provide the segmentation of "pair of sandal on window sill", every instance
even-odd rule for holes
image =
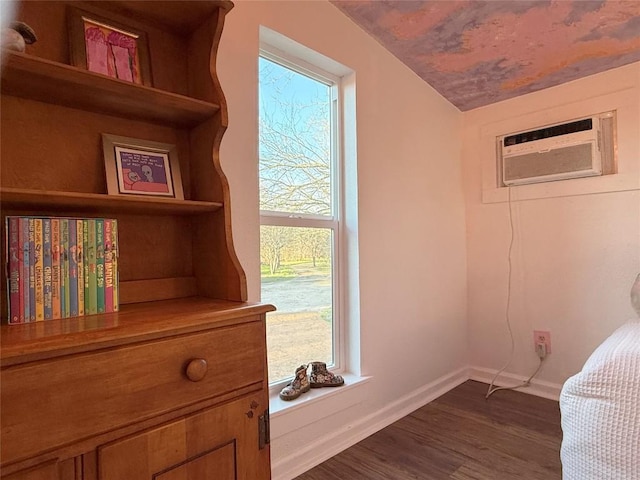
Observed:
[[[296,399],[302,394],[308,392],[311,388],[332,387],[336,387],[344,385],[344,380],[342,376],[331,373],[327,370],[326,363],[322,362],[312,362],[308,365],[301,365],[296,369],[293,381],[283,388],[279,395],[282,400],[288,401]],[[307,374],[308,367],[311,367],[311,372]]]

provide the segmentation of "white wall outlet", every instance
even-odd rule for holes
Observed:
[[[534,349],[537,353],[537,345],[541,343],[545,345],[546,354],[551,353],[551,336],[549,331],[534,331]]]

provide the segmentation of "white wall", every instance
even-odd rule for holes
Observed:
[[[495,178],[490,168],[495,160],[495,135],[613,109],[618,112],[618,148],[619,174],[609,177],[563,181],[544,185],[512,188],[514,230],[513,269],[510,313],[516,342],[516,355],[507,372],[527,377],[538,365],[533,346],[533,330],[551,330],[552,352],[538,378],[557,387],[579,370],[589,354],[621,323],[634,317],[629,300],[629,290],[640,269],[640,64],[636,63],[577,81],[464,113],[463,163],[467,229],[469,348],[471,365],[494,370],[501,368],[508,358],[510,346],[505,317],[508,278],[507,257],[510,232],[506,188],[499,192],[490,188]],[[496,203],[483,203],[483,198],[492,200]]]
[[[259,248],[257,160],[257,62],[259,43],[259,25],[263,25],[337,61],[355,71],[357,114],[358,209],[360,317],[349,320],[360,327],[360,373],[373,378],[361,390],[351,390],[342,410],[335,408],[337,393],[329,399],[312,404],[309,418],[325,417],[271,440],[274,479],[299,473],[297,461],[322,460],[323,452],[309,450],[314,446],[325,447],[372,432],[368,428],[390,422],[408,406],[428,402],[428,392],[445,382],[465,379],[456,375],[467,363],[465,215],[460,162],[461,113],[328,2],[308,1],[284,2],[238,2],[227,17],[218,59],[219,74],[229,107],[229,127],[222,142],[221,160],[230,182],[234,239],[237,252],[247,273],[250,300],[259,300]],[[288,421],[286,414],[272,418],[272,432],[281,432]]]

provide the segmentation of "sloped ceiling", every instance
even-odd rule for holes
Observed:
[[[333,4],[458,108],[464,111],[567,82],[640,60],[640,0],[504,0],[482,1],[460,0],[392,1],[370,0],[331,0]]]

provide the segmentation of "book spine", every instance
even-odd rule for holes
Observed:
[[[116,219],[113,219],[111,229],[112,233],[111,238],[112,261],[113,283],[113,311],[115,312],[119,311],[119,285],[118,262],[119,253],[118,244],[118,223]]]
[[[19,252],[21,248],[19,242],[19,217],[6,217],[5,223],[7,242],[9,248],[5,250],[8,256],[7,261],[8,271],[7,275],[8,287],[9,323],[14,324],[21,323],[25,320],[22,313],[22,322],[20,319],[20,267],[21,269]]]
[[[60,276],[61,272],[60,259],[60,220],[56,218],[51,218],[51,235],[52,269],[52,318],[57,319],[61,318],[60,287]]]
[[[104,219],[104,274],[105,294],[104,292],[105,300],[105,313],[109,313],[113,312],[113,278],[112,247],[112,219]]]
[[[77,283],[78,315],[81,316],[85,315],[84,283],[84,246],[83,219],[76,219],[76,247],[77,269],[77,278],[76,285]]]
[[[61,317],[65,318],[69,317],[70,307],[69,276],[69,224],[68,219],[60,219],[61,233],[60,255],[61,267],[61,279],[60,283],[61,289]]]
[[[51,218],[44,218],[42,222],[43,224],[43,270],[44,282],[43,286],[44,294],[44,319],[49,320],[53,318],[52,305],[52,262],[51,239]]]
[[[24,241],[23,220],[21,217],[17,217],[18,223],[18,238],[19,280],[19,323],[23,323],[28,320],[25,319],[25,281],[28,277],[28,267],[25,271],[24,262]]]
[[[96,263],[96,223],[95,219],[88,219],[88,253],[89,275],[89,294],[88,311],[86,304],[85,307],[86,313],[92,315],[97,313],[97,286]]]
[[[36,309],[35,286],[35,224],[33,218],[28,218],[29,244],[29,289],[30,321],[32,322],[36,320]]]
[[[104,221],[101,219],[96,219],[96,272],[97,294],[97,309],[98,313],[105,313],[105,299],[104,264]]]
[[[69,298],[69,316],[74,317],[78,316],[78,273],[77,250],[77,224],[75,219],[68,219],[69,237],[69,247],[68,251],[69,263],[69,280],[68,284]]]
[[[88,258],[89,250],[88,242],[89,238],[88,233],[88,219],[82,219],[83,239],[83,291],[85,314],[89,314],[89,262]]]
[[[22,288],[23,295],[22,308],[24,312],[24,322],[30,322],[30,290],[29,286],[30,280],[30,252],[29,229],[29,222],[28,218],[21,217],[19,222],[21,231],[20,230],[23,259],[22,268]]]
[[[36,321],[44,321],[44,279],[43,238],[43,223],[41,218],[36,218],[34,221],[34,240],[35,244],[34,248],[35,254],[35,294],[36,316]]]

